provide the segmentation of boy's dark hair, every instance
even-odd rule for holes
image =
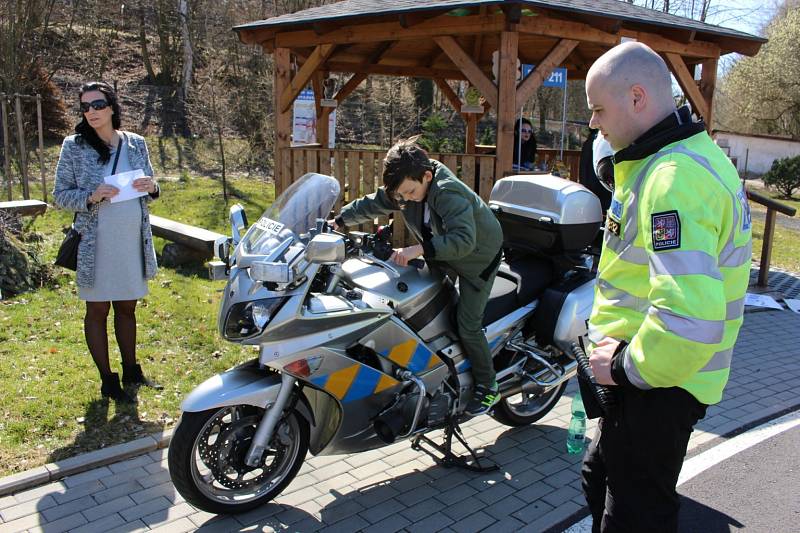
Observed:
[[[432,167],[425,151],[415,143],[416,138],[400,140],[389,149],[383,163],[383,173],[382,177],[385,190],[389,197],[393,196],[400,184],[407,178],[422,182],[426,171],[432,171]]]

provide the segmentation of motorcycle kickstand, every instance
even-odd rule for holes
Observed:
[[[444,431],[444,441],[441,445],[436,443],[425,435],[419,435],[413,438],[411,445],[412,449],[419,451],[423,451],[433,458],[436,463],[446,468],[453,466],[476,472],[485,473],[499,470],[499,466],[493,463],[484,457],[483,460],[492,464],[485,466],[481,464],[481,460],[473,450],[467,443],[457,422],[450,417]],[[465,457],[454,454],[452,450],[452,439],[454,435],[466,449],[474,461],[470,463]],[[442,457],[437,457],[432,451],[421,445],[422,441],[442,454]]]

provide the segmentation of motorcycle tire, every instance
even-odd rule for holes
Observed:
[[[214,514],[233,514],[242,513],[262,505],[277,496],[294,479],[306,456],[310,437],[308,422],[297,411],[291,410],[279,422],[269,448],[265,453],[262,465],[254,469],[243,464],[243,460],[256,427],[265,410],[250,406],[229,406],[221,409],[213,409],[200,412],[184,412],[174,432],[168,451],[168,467],[173,484],[186,501],[200,509]]]
[[[521,396],[521,393],[510,398],[501,398],[500,402],[494,406],[491,416],[499,422],[505,425],[513,427],[519,427],[529,425],[539,420],[547,414],[557,404],[567,385],[567,381],[548,391],[543,395],[536,397],[531,396],[530,400],[537,402],[530,406],[527,404],[522,405],[512,402],[512,400]]]

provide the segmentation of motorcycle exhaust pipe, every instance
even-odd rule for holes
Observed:
[[[379,438],[386,444],[390,444],[394,443],[397,437],[401,432],[403,428],[407,425],[407,419],[403,411],[403,404],[399,404],[374,420],[374,429]]]
[[[513,382],[507,389],[503,389],[501,384],[500,391],[503,397],[509,397],[523,392],[527,393],[540,395],[568,380],[577,373],[577,361],[571,360],[563,366],[563,374],[558,378],[548,383],[547,387],[541,386],[528,377],[524,376]],[[535,375],[536,379],[540,380],[551,371],[544,369]]]

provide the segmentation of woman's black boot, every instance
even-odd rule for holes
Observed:
[[[112,373],[108,375],[101,375],[102,382],[101,391],[102,396],[110,398],[118,402],[127,403],[135,403],[135,400],[123,390],[120,384],[118,373]]]
[[[157,390],[162,390],[163,386],[144,376],[140,364],[129,365],[123,364],[123,377],[122,381],[124,385],[144,386],[156,389]]]

